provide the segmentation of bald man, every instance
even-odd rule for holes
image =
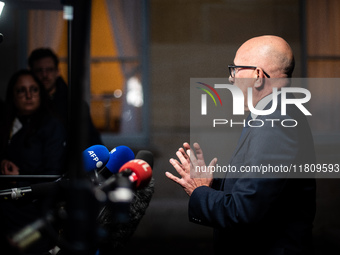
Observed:
[[[212,179],[212,175],[199,178],[190,178],[190,164],[204,166],[203,153],[197,142],[192,150],[188,143],[184,143],[183,147],[176,152],[179,161],[170,158],[170,162],[182,178],[166,172],[167,177],[182,186],[186,193],[190,196],[189,205],[189,220],[195,223],[214,227],[214,244],[215,254],[255,254],[268,255],[291,254],[313,254],[312,237],[312,225],[315,213],[315,180],[311,178],[292,178],[288,175],[280,176],[276,178],[254,178],[253,173],[245,173],[241,176],[237,173],[228,173],[225,179]],[[242,135],[229,164],[239,170],[243,166],[258,166],[263,165],[280,166],[299,165],[315,163],[315,156],[313,140],[309,126],[305,116],[295,105],[287,105],[287,115],[281,116],[281,97],[279,93],[277,108],[272,114],[265,116],[249,115],[253,120],[278,119],[280,124],[283,119],[295,119],[299,123],[296,127],[286,128],[279,124],[273,126],[269,125],[258,128],[248,128]],[[282,79],[291,77],[294,67],[294,58],[292,50],[285,40],[276,36],[259,36],[251,39],[242,44],[235,56],[233,65],[229,66],[230,76],[230,82],[239,87],[247,98],[247,90],[250,86],[252,93],[252,104],[259,110],[271,109],[273,88],[279,89],[290,85],[289,79]],[[245,109],[249,110],[248,102],[245,98]],[[212,159],[210,165],[216,164],[216,159]]]
[[[295,63],[292,50],[286,41],[279,37],[275,36],[262,36],[260,37],[252,38],[243,44],[237,51],[234,61],[235,67],[231,66],[230,69],[231,73],[230,82],[234,83],[235,79],[235,75],[239,78],[248,78],[246,79],[238,79],[240,82],[235,83],[243,92],[245,100],[245,109],[248,110],[247,100],[247,91],[248,87],[252,87],[253,103],[254,107],[264,97],[272,93],[272,88],[275,87],[280,88],[288,85],[283,80],[275,79],[273,83],[270,79],[262,80],[265,78],[291,78]],[[249,78],[255,79],[254,85],[247,83],[252,82]],[[238,66],[244,66],[244,68],[236,67]]]

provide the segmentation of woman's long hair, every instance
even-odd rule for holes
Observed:
[[[44,86],[35,76],[31,71],[26,69],[22,69],[13,74],[9,81],[7,88],[6,94],[5,105],[5,110],[3,118],[3,123],[0,127],[1,153],[5,149],[8,142],[10,138],[10,134],[12,127],[14,119],[18,116],[18,110],[14,102],[14,97],[15,93],[14,88],[20,77],[28,75],[32,77],[39,86],[39,90],[40,104],[37,110],[29,116],[30,120],[30,127],[27,133],[25,140],[25,144],[29,142],[29,138],[37,131],[42,124],[45,118],[43,118],[46,114],[50,114],[50,100],[46,90],[45,90]]]

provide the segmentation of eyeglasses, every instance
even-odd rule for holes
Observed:
[[[39,95],[39,87],[31,87],[28,89],[24,88],[26,87],[23,87],[19,88],[15,90],[15,94],[19,97],[23,97],[27,95],[27,93],[31,93],[29,94],[33,97],[35,97]]]
[[[240,66],[232,65],[228,65],[229,73],[232,78],[235,78],[235,74],[237,73],[239,69],[255,69],[258,67],[254,66]],[[267,78],[270,78],[270,76],[262,69],[261,69]]]

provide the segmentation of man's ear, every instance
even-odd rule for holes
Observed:
[[[259,90],[259,89],[263,88],[265,80],[265,76],[262,70],[263,69],[257,68],[256,67],[255,74],[255,80],[254,87]]]

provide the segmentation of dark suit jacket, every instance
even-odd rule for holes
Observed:
[[[225,179],[214,180],[215,189],[203,186],[195,189],[190,198],[189,205],[189,217],[190,221],[209,226],[214,227],[214,245],[216,254],[303,254],[312,254],[312,225],[315,213],[315,180],[311,178],[294,178],[289,174],[275,178],[253,178],[255,174],[249,173],[243,174],[242,178],[238,175],[228,173]],[[295,119],[299,124],[295,127],[282,127],[281,122],[275,121],[275,126],[271,128],[271,122],[266,123],[262,128],[249,128],[240,141],[229,164],[238,168],[242,166],[252,166],[269,165],[275,166],[295,164],[315,163],[315,155],[312,135],[306,117],[293,105],[287,105],[287,116],[281,116],[281,108],[279,99],[277,110],[269,116],[258,116],[257,119]]]

